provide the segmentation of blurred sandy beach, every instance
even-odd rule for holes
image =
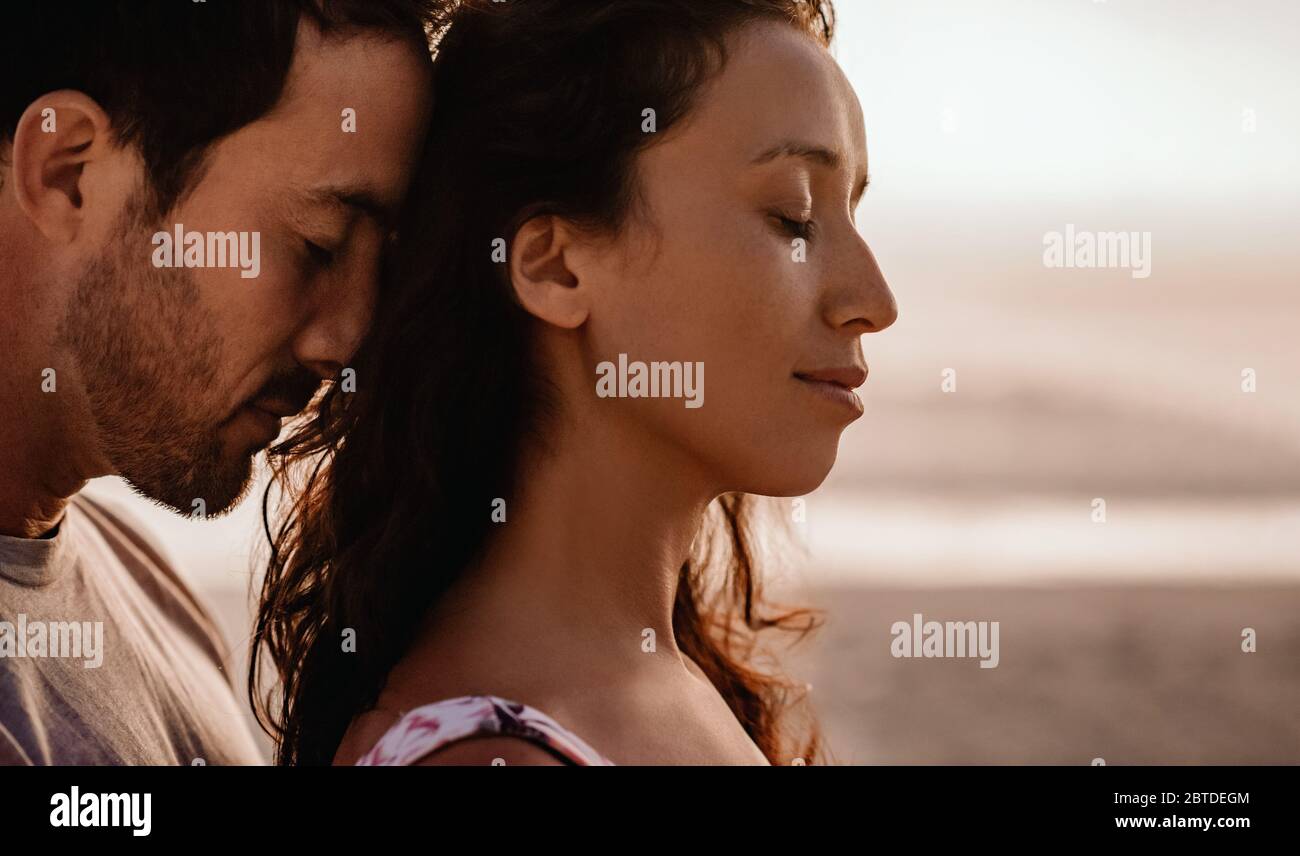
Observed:
[[[835,761],[846,764],[1090,764],[1099,757],[1109,765],[1300,763],[1300,622],[1300,587],[1106,586],[1086,588],[1070,587],[919,590],[849,588],[818,591],[813,600],[829,609],[829,624],[796,662],[796,673],[813,685],[812,697]],[[1001,657],[996,669],[982,669],[972,659],[896,659],[889,654],[890,625],[917,612],[937,621],[980,619],[999,620]],[[1241,653],[1241,628],[1254,627],[1260,641],[1257,654]]]

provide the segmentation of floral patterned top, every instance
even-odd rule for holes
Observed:
[[[403,766],[414,764],[429,754],[456,741],[475,736],[497,735],[522,738],[543,747],[569,765],[613,766],[612,762],[600,755],[586,743],[542,712],[523,704],[492,696],[479,695],[454,698],[425,705],[408,712],[357,762],[358,766],[394,765]]]

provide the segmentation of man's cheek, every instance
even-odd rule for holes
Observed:
[[[305,297],[307,286],[299,279],[282,275],[277,270],[264,268],[259,278],[220,284],[210,291],[209,297],[225,328],[222,332],[230,339],[254,342],[274,337],[278,329],[299,327],[311,308]]]

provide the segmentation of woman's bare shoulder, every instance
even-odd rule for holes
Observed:
[[[380,708],[364,712],[354,719],[347,730],[336,752],[333,762],[335,766],[352,766],[373,747],[386,732],[400,721],[402,715],[393,711]]]

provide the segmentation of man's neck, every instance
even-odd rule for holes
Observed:
[[[70,497],[79,491],[90,477],[104,474],[103,468],[94,465],[85,451],[88,419],[75,416],[86,409],[77,393],[75,372],[68,361],[53,345],[57,311],[24,274],[31,271],[10,253],[0,252],[0,359],[0,534],[26,538],[38,538],[58,526]]]

